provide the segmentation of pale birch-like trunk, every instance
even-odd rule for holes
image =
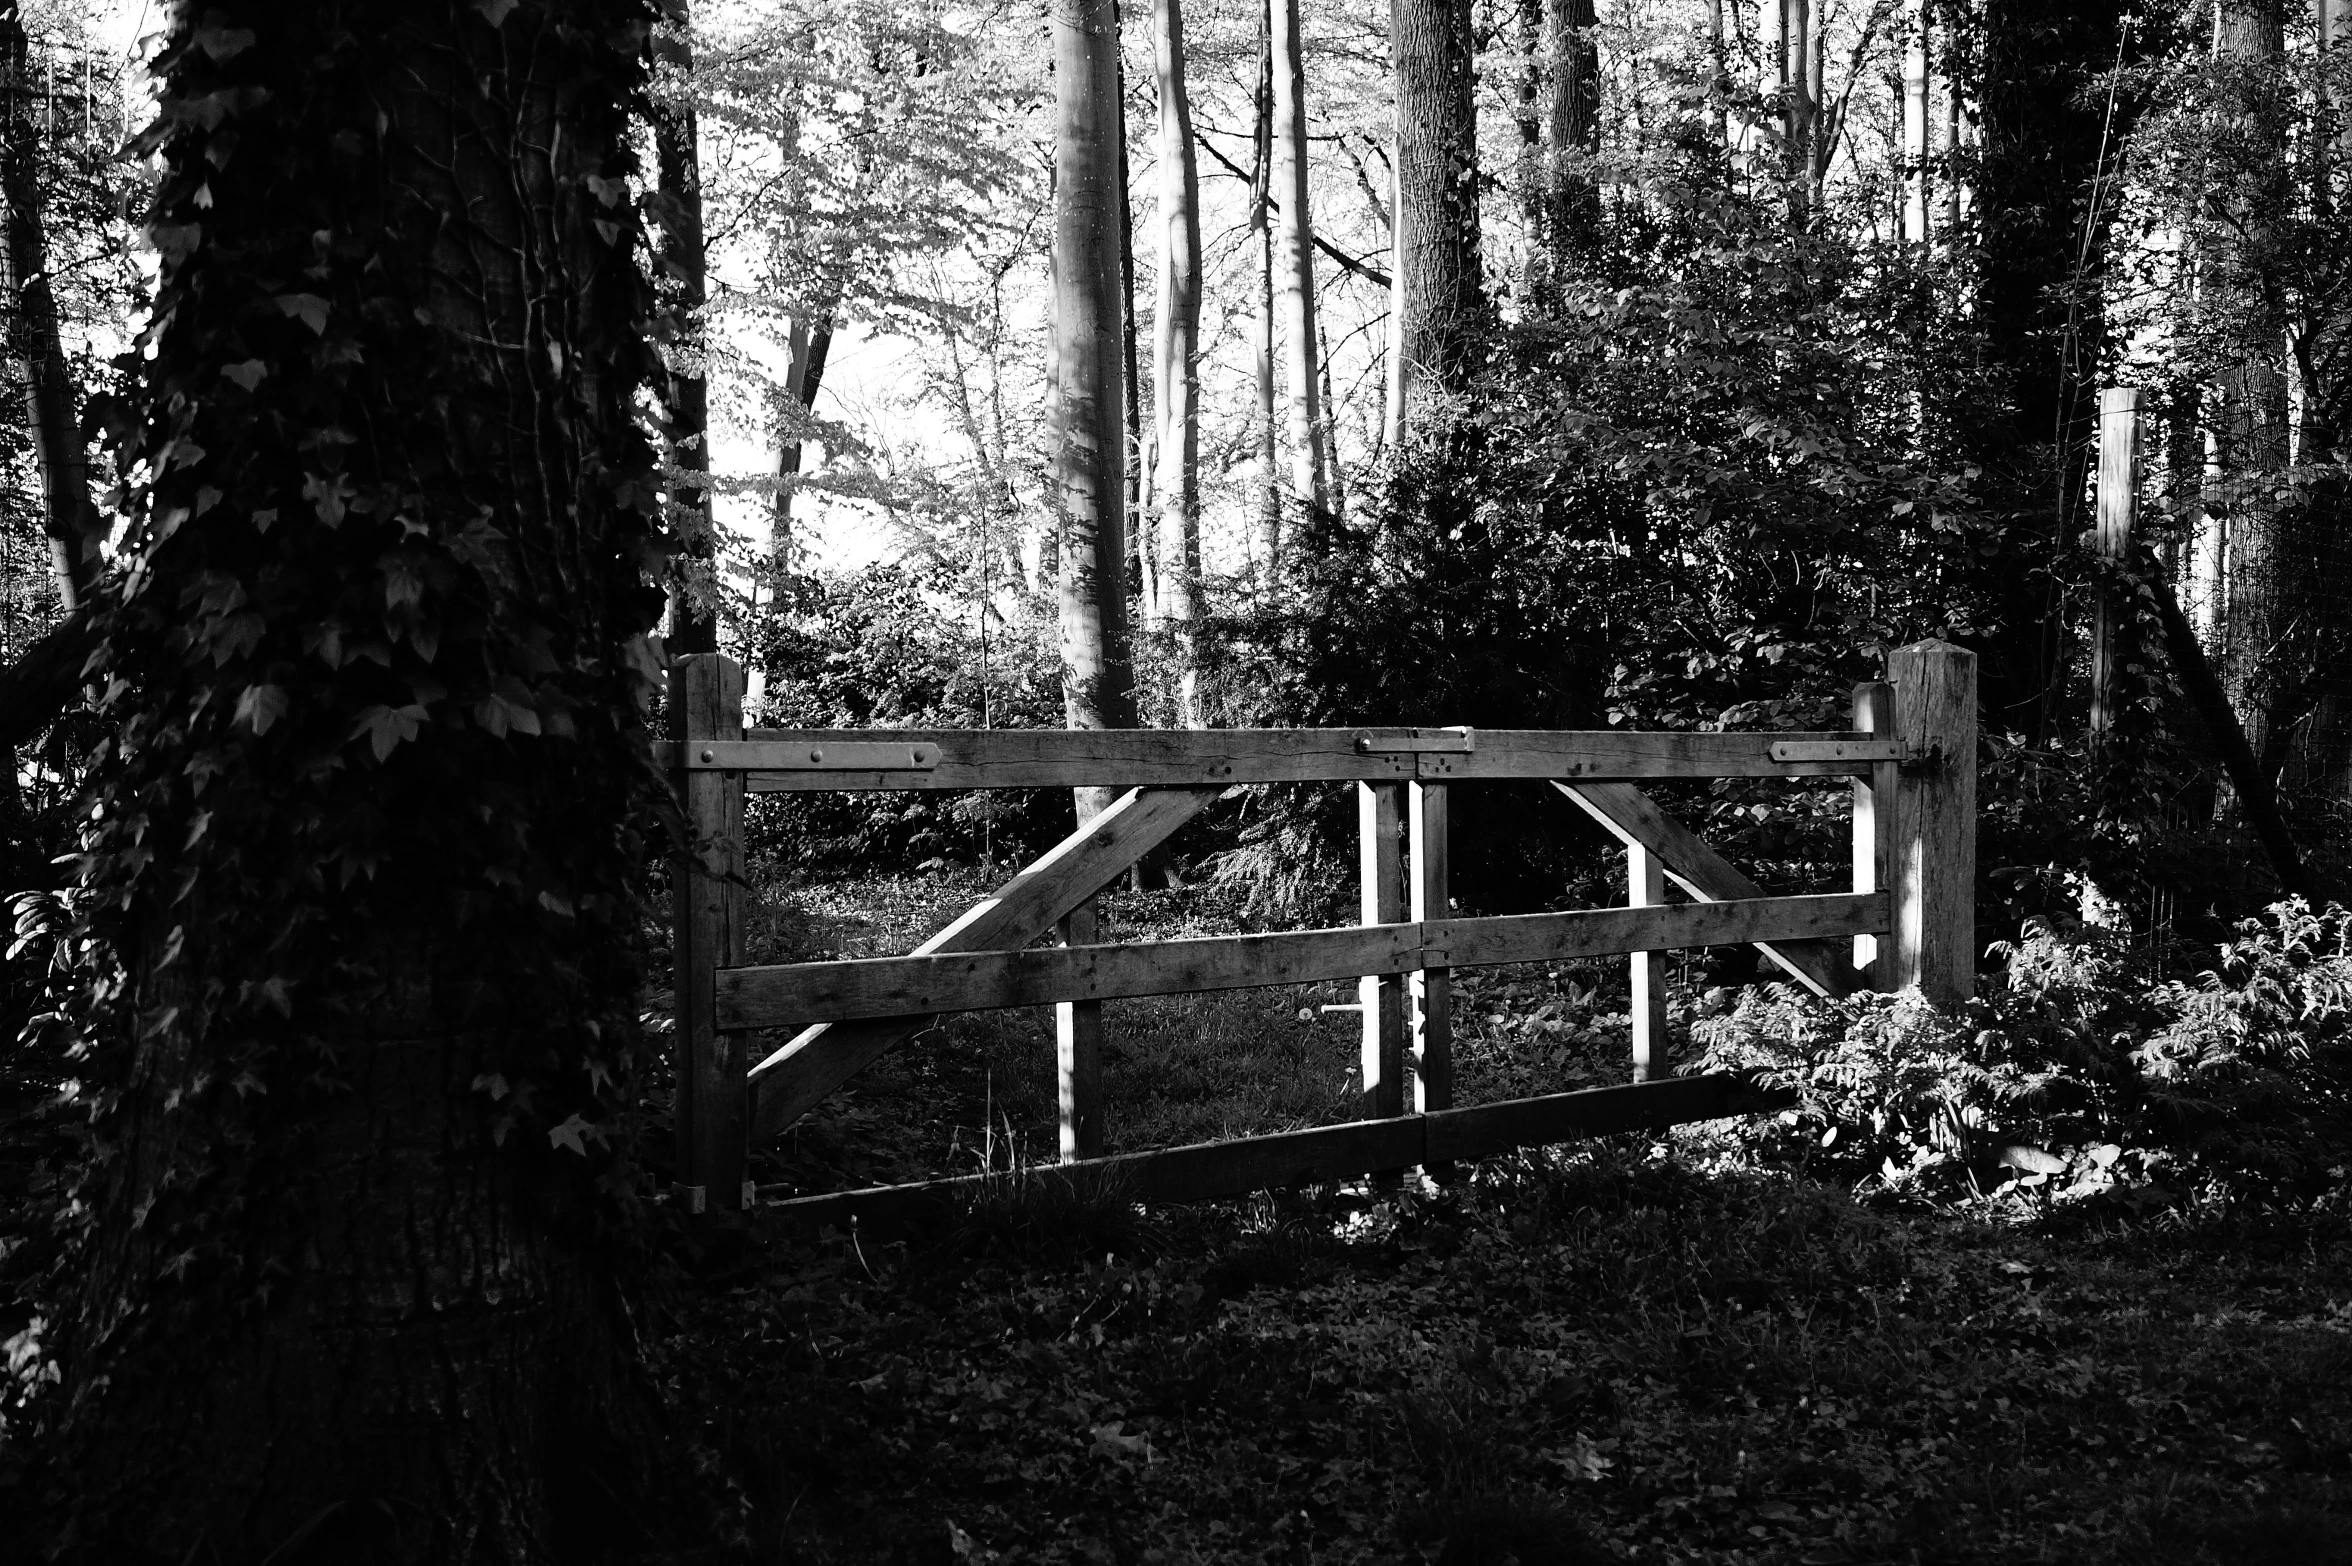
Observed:
[[[1929,242],[1928,217],[1930,208],[1931,0],[1906,0],[1903,59],[1902,139],[1903,240],[1922,247]]]
[[[1124,192],[1119,183],[1118,35],[1114,0],[1075,0],[1051,11],[1056,106],[1052,458],[1059,503],[1059,613],[1066,724],[1078,729],[1133,728],[1136,719],[1124,580],[1125,421],[1120,252]],[[1079,813],[1091,815],[1094,791],[1081,790]]]
[[[1161,258],[1155,319],[1155,392],[1157,612],[1175,640],[1177,721],[1186,728],[1198,725],[1197,671],[1192,667],[1200,559],[1199,518],[1199,345],[1202,265],[1197,167],[1186,78],[1185,41],[1181,0],[1152,0],[1154,62],[1158,91],[1158,161]]]
[[[1249,249],[1256,274],[1256,307],[1253,328],[1255,411],[1253,434],[1256,444],[1256,559],[1259,590],[1270,595],[1278,588],[1281,577],[1282,530],[1275,369],[1276,336],[1274,239],[1272,225],[1272,0],[1261,11],[1254,127]]]
[[[1320,397],[1319,342],[1308,175],[1307,119],[1300,0],[1269,0],[1272,31],[1271,180],[1276,202],[1274,274],[1283,347],[1285,421],[1290,445],[1290,487],[1294,500],[1319,510],[1328,504],[1328,463]]]

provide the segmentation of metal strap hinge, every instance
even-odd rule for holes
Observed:
[[[935,770],[940,760],[940,748],[933,743],[731,741],[709,740],[682,743],[665,741],[657,746],[657,756],[664,765],[685,770],[886,772]]]
[[[1474,748],[1474,732],[1466,726],[1440,729],[1410,729],[1402,733],[1359,731],[1354,738],[1354,748],[1358,754],[1427,753],[1471,753]]]
[[[1817,762],[1901,762],[1911,758],[1899,739],[1864,737],[1853,739],[1786,741],[1773,741],[1769,748],[1771,760],[1784,763]]]

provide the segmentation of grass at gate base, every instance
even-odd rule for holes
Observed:
[[[1486,1162],[1451,1189],[1380,1198],[1329,1189],[1157,1210],[1037,1203],[1012,1180],[954,1221],[900,1236],[817,1234],[756,1214],[681,1231],[690,1276],[657,1357],[742,1504],[736,1520],[755,1558],[829,1562],[1509,1562],[2352,1562],[2352,1186],[2297,1210],[2027,1206],[2022,1198],[1942,1211],[1865,1206],[1836,1189],[1739,1165],[1703,1127]],[[779,1194],[1008,1167],[1050,1152],[1054,1101],[1051,1017],[1012,1013],[954,1020],[878,1065],[754,1162],[755,1176]],[[1113,1152],[1349,1118],[1357,1019],[1335,987],[1111,1005],[1105,1075]],[[1595,966],[1460,974],[1460,1099],[1476,1102],[1624,1079],[1623,981]],[[798,900],[767,933],[780,956],[904,950],[963,901],[966,888],[920,878]],[[1208,930],[1149,898],[1109,899],[1104,939]]]
[[[744,1501],[740,1521],[760,1558],[810,1561],[1273,1562],[2352,1562],[2352,1264],[2342,1215],[1997,1223],[1982,1216],[1874,1211],[1799,1179],[1702,1168],[1696,1148],[1623,1140],[1482,1166],[1459,1191],[1374,1200],[1328,1192],[1151,1211],[982,1205],[959,1223],[888,1242],[750,1221],[691,1242],[697,1273],[661,1362]]]

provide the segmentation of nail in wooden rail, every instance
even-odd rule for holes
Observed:
[[[744,928],[741,831],[745,782],[741,773],[696,770],[681,776],[683,815],[689,838],[673,856],[675,1117],[679,1194],[690,1209],[739,1210],[749,1137],[744,1034],[719,1030],[714,1009],[716,972],[741,960]],[[670,669],[667,706],[671,740],[684,749],[740,739],[744,673],[731,659],[699,653],[678,659]]]

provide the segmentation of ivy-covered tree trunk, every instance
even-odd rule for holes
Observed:
[[[626,123],[652,16],[642,0],[215,0],[179,9],[164,51],[152,231],[163,264],[136,395],[114,423],[131,509],[133,569],[99,604],[113,744],[98,768],[82,873],[84,1095],[94,1111],[71,1266],[52,1324],[63,1379],[36,1440],[78,1495],[72,1545],[88,1560],[523,1562],[590,1559],[643,1542],[612,1511],[647,1449],[615,1253],[630,1197],[624,1149],[636,1095],[642,833],[664,798],[641,720],[655,674],[644,637],[659,610],[655,463],[631,407],[652,372]]]

